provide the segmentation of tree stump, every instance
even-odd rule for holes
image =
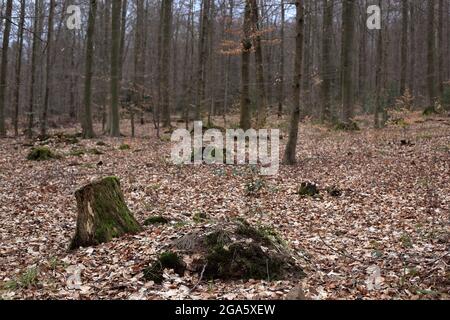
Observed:
[[[78,215],[76,232],[69,249],[74,249],[104,243],[128,233],[137,233],[143,229],[135,219],[125,203],[123,194],[120,187],[120,183],[118,177],[108,177],[89,184],[78,190],[75,194],[77,202]]]

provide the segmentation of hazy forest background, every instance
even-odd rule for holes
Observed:
[[[90,299],[94,298],[133,299],[392,299],[449,299],[450,289],[449,258],[450,222],[450,0],[442,0],[96,0],[0,0],[1,61],[0,72],[0,299]],[[171,134],[175,128],[192,129],[193,121],[203,121],[204,128],[281,129],[281,167],[277,176],[258,176],[258,167],[226,165],[177,166],[170,162]],[[381,8],[381,29],[370,29],[367,24],[371,4]],[[179,244],[205,238],[209,245],[213,234],[214,246],[197,251]],[[229,256],[229,247],[240,253]]]

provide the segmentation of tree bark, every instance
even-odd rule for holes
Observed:
[[[120,126],[119,103],[119,93],[120,59],[120,40],[121,36],[120,29],[120,25],[121,1],[117,0],[113,0],[112,3],[112,7],[111,20],[112,24],[111,41],[111,76],[110,83],[111,89],[110,124],[110,135],[113,137],[120,137]]]
[[[251,17],[252,13],[250,0],[246,0],[245,5],[244,19],[243,30],[243,38],[241,42],[242,46],[241,50],[242,50],[241,78],[241,95],[240,102],[241,106],[240,123],[240,127],[245,131],[251,128],[250,103],[249,91],[250,83],[249,85],[250,69],[250,58],[252,46],[251,33]]]
[[[333,19],[334,5],[334,0],[324,0],[323,6],[323,14],[324,18],[323,23],[322,62],[322,85],[321,89],[322,93],[322,107],[321,118],[322,122],[327,122],[331,120],[331,86],[333,69],[331,52],[332,46]]]
[[[16,66],[16,76],[15,74],[16,79],[14,97],[14,112],[13,116],[14,132],[15,136],[19,135],[18,125],[19,119],[20,95],[21,80],[22,60],[23,44],[23,40],[25,17],[25,7],[26,5],[25,0],[21,0],[20,18],[18,28],[18,34],[17,38],[18,46]]]
[[[42,117],[40,121],[40,134],[45,137],[47,130],[48,112],[50,100],[50,94],[53,68],[51,56],[53,48],[52,44],[53,30],[53,24],[55,5],[55,0],[50,0],[50,6],[49,11],[47,33],[46,60],[46,82],[43,108]]]
[[[353,116],[353,98],[352,93],[353,83],[352,79],[353,65],[353,61],[352,57],[354,38],[354,14],[355,2],[352,0],[343,0],[342,25],[342,36],[341,59],[342,78],[341,82],[342,94],[343,120],[344,124],[349,124]]]
[[[429,106],[434,106],[436,96],[435,85],[435,61],[434,57],[435,51],[435,22],[434,24],[435,15],[434,11],[435,7],[435,0],[428,0],[428,13],[427,36],[427,80],[428,96],[428,100]]]
[[[97,0],[90,0],[90,8],[88,22],[86,50],[85,80],[84,91],[84,104],[83,127],[83,134],[84,138],[89,139],[94,138],[94,133],[92,120],[91,101],[91,86],[93,71],[92,69],[94,52],[94,41],[95,25],[97,6]]]
[[[87,185],[75,192],[78,214],[76,232],[70,246],[71,250],[81,247],[86,247],[99,244],[104,243],[128,233],[133,234],[143,230],[135,219],[125,203],[123,194],[120,187],[120,183],[118,177],[108,177]]]
[[[286,148],[283,161],[284,165],[294,165],[296,162],[296,153],[298,138],[300,115],[300,103],[302,62],[303,54],[303,24],[304,26],[303,4],[301,0],[296,0],[295,4],[296,6],[296,39],[295,62],[294,71],[293,96],[294,94],[288,142]]]
[[[0,77],[0,137],[6,136],[5,118],[6,92],[6,85],[7,87],[6,79],[8,71],[7,69],[8,65],[8,58],[9,40],[11,28],[12,6],[12,0],[8,0],[6,6],[6,10],[5,15],[6,19],[3,37],[2,50],[1,66]]]

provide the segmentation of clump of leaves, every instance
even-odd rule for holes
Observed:
[[[299,187],[297,191],[297,194],[303,197],[308,197],[306,196],[313,197],[314,197],[320,194],[320,192],[318,188],[315,184],[308,182],[303,182]]]
[[[107,146],[107,144],[106,143],[102,141],[99,141],[95,144],[98,146]]]
[[[166,218],[162,216],[153,216],[148,218],[144,221],[144,225],[148,226],[151,225],[165,224],[169,223],[169,220]]]
[[[143,273],[144,275],[144,279],[148,281],[153,281],[158,284],[161,284],[163,280],[163,275],[164,269],[171,269],[175,271],[178,275],[182,276],[186,269],[186,265],[183,261],[178,254],[171,251],[168,251],[163,253],[159,256],[157,260],[148,267],[144,269]]]
[[[59,159],[60,157],[51,151],[50,148],[46,147],[37,147],[32,149],[29,153],[27,157],[28,160],[33,161],[45,161],[53,159]]]
[[[126,144],[123,144],[119,146],[119,150],[129,150],[131,149],[130,145]]]

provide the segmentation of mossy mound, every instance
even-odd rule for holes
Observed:
[[[351,132],[352,131],[360,131],[360,129],[357,123],[353,121],[351,121],[347,123],[343,122],[337,123],[334,127],[335,130],[338,131],[347,131]]]
[[[148,226],[150,225],[165,224],[169,223],[169,220],[166,218],[162,216],[153,216],[148,218],[144,221],[144,225]]]
[[[423,115],[426,116],[433,116],[431,115],[439,114],[438,110],[434,107],[436,106],[431,106],[427,107],[423,112]]]
[[[320,192],[318,188],[315,184],[307,182],[303,182],[299,187],[297,191],[297,194],[303,197],[308,197],[306,196],[313,197],[314,197],[320,194]]]
[[[304,276],[302,269],[296,263],[280,240],[272,235],[263,228],[255,228],[243,220],[233,220],[235,221],[214,225],[210,225],[205,228],[187,234],[173,243],[172,250],[189,255],[195,255],[196,259],[187,267],[192,271],[203,275],[205,279],[222,279],[227,280],[250,279],[278,280]]]
[[[130,145],[126,144],[123,144],[119,146],[119,150],[129,150],[131,149]]]
[[[38,140],[42,142],[40,143],[46,144],[50,143],[69,144],[77,144],[81,141],[79,139],[80,137],[81,139],[82,135],[81,133],[71,134],[64,133],[60,132],[61,133],[56,133],[52,135],[42,135],[38,136]]]
[[[52,152],[50,148],[46,147],[37,147],[32,149],[29,153],[27,157],[27,160],[34,161],[45,161],[53,159],[57,159],[61,157]]]
[[[342,190],[335,186],[331,186],[326,189],[329,195],[333,197],[341,197],[343,192],[342,191]]]
[[[152,263],[149,267],[145,268],[143,272],[145,280],[149,281],[153,281],[158,284],[161,284],[163,280],[163,275],[164,269],[171,269],[175,271],[178,275],[183,276],[186,269],[186,265],[183,261],[178,254],[171,251],[168,251],[161,254],[156,261]]]

